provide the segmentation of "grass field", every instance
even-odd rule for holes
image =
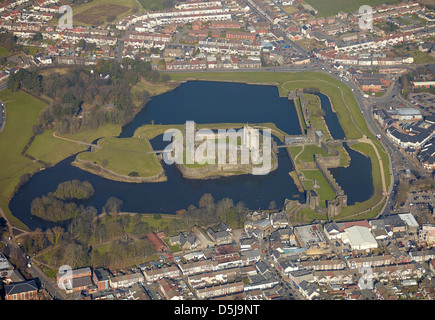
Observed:
[[[151,177],[159,174],[164,170],[154,154],[150,154],[146,153],[153,150],[150,143],[147,139],[139,138],[104,138],[98,141],[102,147],[94,152],[86,152],[78,154],[78,159],[90,161],[115,173],[121,175],[128,176],[135,172],[138,177]]]
[[[311,114],[310,123],[311,123],[315,126],[316,130],[322,130],[326,137],[326,140],[332,139],[328,129],[321,113],[320,99],[315,95],[306,93],[303,94],[303,99],[308,102],[308,105],[307,105],[310,110]]]
[[[304,148],[303,152],[297,157],[296,161],[310,162],[314,162],[314,156],[315,154],[319,154],[323,156],[327,156],[329,155],[325,150],[320,147],[313,145],[306,145]]]
[[[60,161],[79,152],[87,149],[87,148],[77,143],[57,138],[53,136],[53,130],[45,130],[42,134],[36,136],[33,142],[28,149],[27,153],[35,158],[45,162],[51,165],[55,165]],[[108,124],[93,130],[84,130],[75,134],[64,135],[63,138],[91,143],[96,139],[103,137],[114,137],[119,135],[121,131],[121,125]]]
[[[0,47],[0,56],[5,57],[9,56],[10,54],[10,53],[5,47],[1,46]]]
[[[414,63],[419,64],[423,64],[434,63],[435,61],[435,57],[434,57],[427,53],[419,50],[414,50],[416,51],[412,51],[411,54],[414,59]]]
[[[319,12],[318,16],[324,17],[331,16],[336,14],[340,11],[349,12],[354,12],[358,11],[359,7],[363,5],[378,6],[385,3],[396,3],[400,1],[396,0],[336,0],[332,1],[328,0],[304,0],[304,2],[310,5],[314,8]]]
[[[138,0],[139,3],[147,10],[152,11],[159,10],[163,10],[164,8],[162,1],[163,0]]]
[[[38,123],[39,114],[46,104],[22,91],[12,92],[7,89],[0,91],[0,99],[5,103],[7,114],[6,124],[4,129],[0,136],[0,206],[11,222],[18,227],[25,228],[27,227],[12,215],[8,207],[9,201],[13,194],[15,188],[23,174],[36,172],[41,166],[20,154],[33,134],[32,128],[34,124]]]
[[[142,11],[143,9],[136,0],[93,0],[93,1],[73,7],[73,25],[97,25],[104,24],[107,20],[108,17],[114,16],[119,19],[130,14],[135,10]]]
[[[315,169],[316,170],[306,170],[302,171],[303,174],[305,178],[312,181],[316,180],[319,187],[319,188],[315,189],[318,194],[319,194],[320,198],[320,202],[319,206],[325,208],[326,206],[326,200],[332,200],[336,197],[335,193],[323,175],[319,170]],[[306,188],[309,185],[305,184]]]

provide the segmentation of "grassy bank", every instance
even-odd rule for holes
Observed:
[[[12,92],[7,89],[5,89],[0,92],[0,98],[6,106],[7,117],[5,126],[3,131],[0,135],[0,150],[1,154],[0,159],[0,206],[12,224],[18,227],[26,229],[26,226],[13,216],[8,207],[11,198],[15,188],[18,184],[21,176],[27,173],[33,173],[39,170],[41,165],[22,155],[22,151],[33,135],[32,126],[38,123],[39,113],[45,108],[46,104],[41,101],[22,91]]]
[[[103,138],[97,143],[103,147],[92,152],[88,152],[80,153],[77,157],[79,160],[88,161],[113,172],[118,175],[132,177],[146,178],[155,176],[160,174],[164,171],[162,167],[156,156],[157,155],[147,153],[153,150],[150,143],[146,138]]]

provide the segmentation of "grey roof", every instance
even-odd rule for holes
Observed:
[[[10,295],[28,292],[37,291],[38,289],[37,283],[36,283],[35,279],[31,279],[33,280],[28,280],[7,285],[4,286],[6,295]]]
[[[328,233],[334,230],[337,230],[338,232],[339,228],[338,225],[334,222],[329,222],[331,223],[327,223],[324,228]]]
[[[99,268],[94,270],[94,273],[98,281],[108,281],[110,279],[110,275],[108,271],[107,271],[102,268]]]

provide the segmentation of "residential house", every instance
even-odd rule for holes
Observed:
[[[188,275],[207,272],[214,270],[215,264],[211,259],[202,259],[204,260],[200,260],[186,263],[179,263],[178,266],[181,271],[183,275]]]
[[[302,267],[306,269],[307,270],[341,270],[345,268],[346,268],[346,264],[343,260],[339,259],[330,259],[328,260],[321,259],[317,260],[306,260],[301,262]]]
[[[5,296],[5,300],[38,300],[37,292],[38,294],[38,287],[35,279],[31,280],[27,280],[19,282],[15,282],[4,286]]]
[[[189,250],[195,248],[197,244],[197,239],[194,233],[192,232],[183,232],[175,236],[171,237],[170,236],[169,242],[171,246],[175,245],[179,245],[181,250]]]
[[[177,278],[181,276],[181,272],[179,268],[175,265],[172,265],[168,267],[155,268],[151,269],[143,268],[142,271],[145,277],[146,281],[151,282],[153,282],[163,278]]]
[[[88,267],[83,268],[75,269],[74,270],[68,269],[63,269],[58,272],[57,277],[57,283],[60,289],[64,289],[67,293],[71,293],[86,290],[90,287],[94,285],[92,281],[92,270]]]
[[[390,265],[394,263],[396,263],[396,261],[393,256],[394,255],[388,254],[382,254],[384,255],[372,256],[364,256],[356,258],[350,257],[352,258],[347,259],[347,263],[350,269],[359,269],[363,267],[373,267],[386,265]]]
[[[122,288],[129,287],[136,283],[144,282],[144,277],[141,273],[135,272],[136,273],[131,273],[123,275],[115,276],[111,276],[110,279],[110,286],[115,289],[118,288]]]
[[[214,242],[217,245],[228,244],[232,242],[232,238],[231,234],[227,231],[225,230],[219,231],[215,231],[211,228],[209,228],[208,227],[207,232],[210,237]]]
[[[110,277],[110,276],[109,272],[102,268],[98,268],[93,271],[93,275],[92,278],[95,285],[97,286],[98,290],[105,290],[109,289]]]
[[[347,269],[343,269],[345,270],[323,270],[313,271],[313,273],[314,281],[321,285],[342,284],[348,284],[353,283],[353,278],[352,273]]]
[[[183,298],[182,292],[180,288],[175,281],[171,279],[163,278],[158,281],[159,289],[167,300],[182,300]]]
[[[214,285],[221,284],[234,281],[235,279],[243,273],[242,268],[237,267],[235,268],[231,268],[223,270],[208,272],[191,275],[188,278],[188,282],[191,287],[196,289],[199,288]]]
[[[253,238],[246,238],[240,239],[240,248],[242,252],[248,250],[259,249],[260,247],[259,242],[257,238],[251,237]]]
[[[154,232],[150,232],[147,236],[148,240],[150,240],[154,246],[157,251],[162,252],[167,250],[167,246],[165,244]]]
[[[233,294],[236,293],[243,292],[244,290],[244,285],[243,281],[238,281],[240,282],[227,283],[219,285],[198,289],[196,292],[199,299],[204,299]]]
[[[304,280],[304,281],[301,282],[299,286],[299,292],[308,300],[312,300],[321,295],[315,290],[317,289],[316,286]]]
[[[420,262],[424,262],[435,258],[435,249],[423,249],[425,250],[415,251],[410,251],[409,253],[410,258],[411,256],[412,261]]]

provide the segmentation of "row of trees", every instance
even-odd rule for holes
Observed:
[[[222,221],[230,225],[235,228],[241,227],[248,210],[245,204],[241,201],[235,204],[231,198],[224,198],[216,202],[210,193],[206,193],[199,200],[198,206],[191,204],[183,215],[183,228],[188,229],[195,225],[208,226],[218,223]]]
[[[45,231],[38,229],[23,238],[23,248],[29,253],[33,254],[51,248],[50,254],[45,256],[44,262],[50,265],[58,267],[64,263],[74,268],[86,266],[100,267],[119,266],[129,260],[145,257],[155,252],[154,248],[146,237],[147,233],[156,231],[148,219],[158,220],[162,219],[160,215],[145,219],[139,214],[133,215],[123,214],[121,210],[123,201],[115,197],[110,197],[100,211],[93,207],[76,206],[77,213],[61,226],[57,226]],[[234,203],[232,199],[226,197],[216,202],[211,194],[207,193],[200,198],[198,205],[190,205],[183,214],[181,219],[173,219],[163,225],[159,230],[171,235],[191,228],[196,225],[205,227],[214,225],[222,221],[234,228],[242,227],[248,210],[243,202]],[[56,191],[66,199],[77,199],[77,194],[67,191],[78,182],[69,182],[60,184]]]
[[[13,73],[9,76],[8,81],[8,88],[13,91],[17,91],[18,89],[23,88],[27,90],[36,95],[42,94],[42,77],[35,71],[29,71],[25,69],[20,69],[17,73]]]

